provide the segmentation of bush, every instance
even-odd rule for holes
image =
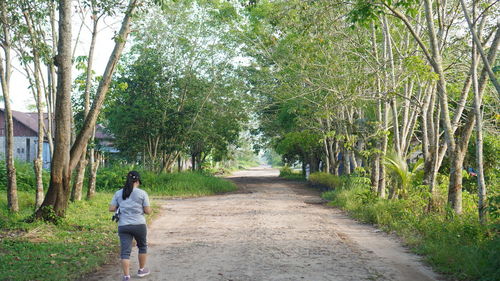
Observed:
[[[16,175],[16,179],[18,191],[19,190],[27,191],[32,190],[36,190],[36,181],[34,171],[33,164],[31,163],[20,161],[15,161]],[[5,162],[4,160],[0,160],[0,190],[6,190],[7,182],[7,174]],[[44,184],[44,186],[48,186],[50,175],[49,171],[43,170],[42,176]]]
[[[236,190],[236,186],[233,183],[223,179],[215,177],[207,173],[201,172],[162,173],[158,174],[156,173],[135,168],[131,166],[120,166],[116,167],[100,169],[96,179],[97,191],[107,191],[112,192],[121,189],[125,182],[127,173],[131,170],[137,170],[141,174],[142,188],[152,195],[181,196],[195,196],[208,195]]]
[[[302,173],[303,172],[295,171],[291,168],[289,166],[285,166],[281,168],[280,171],[279,177],[285,178],[286,179],[303,181],[306,179]]]
[[[314,185],[323,186],[327,187],[329,189],[341,188],[343,184],[341,178],[337,176],[332,175],[328,173],[322,172],[318,172],[310,174],[309,178],[309,182]]]
[[[314,185],[319,185],[328,187],[330,189],[351,189],[361,185],[365,186],[369,186],[370,182],[370,179],[362,176],[353,175],[351,176],[336,176],[328,173],[322,172],[312,173],[309,177],[309,181]]]

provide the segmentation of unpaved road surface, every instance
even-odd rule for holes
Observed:
[[[142,280],[197,281],[228,280],[239,281],[289,280],[325,281],[330,280],[395,280],[414,281],[441,280],[438,276],[420,262],[418,257],[409,253],[394,238],[372,227],[355,222],[336,209],[324,206],[318,194],[303,184],[284,180],[277,177],[277,170],[261,168],[238,172],[230,177],[241,189],[237,192],[223,195],[186,199],[164,200],[160,201],[162,213],[149,228],[149,266],[153,273]],[[122,280],[119,264],[107,265],[87,280]],[[137,269],[137,249],[133,250],[131,273],[135,273]],[[140,279],[133,274],[131,279]]]

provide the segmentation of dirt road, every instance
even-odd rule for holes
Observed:
[[[237,183],[240,189],[237,193],[198,198],[161,201],[162,213],[150,227],[149,239],[150,251],[149,266],[153,273],[142,280],[196,281],[215,280],[253,281],[274,280],[305,280],[309,281],[344,280],[393,280],[416,281],[439,280],[438,276],[421,263],[418,257],[409,253],[391,237],[369,226],[360,224],[343,215],[339,210],[322,205],[319,194],[301,184],[279,179],[275,169],[252,169],[234,174],[230,179]],[[89,280],[121,280],[120,268],[116,265],[109,265]],[[132,273],[137,271],[136,248],[132,260]],[[132,274],[132,279],[138,279]]]

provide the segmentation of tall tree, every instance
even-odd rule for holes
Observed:
[[[199,167],[202,162],[215,154],[223,154],[227,146],[237,139],[240,123],[246,116],[243,103],[242,80],[238,72],[239,67],[233,64],[239,53],[235,43],[230,41],[232,28],[233,16],[232,5],[222,2],[188,2],[180,1],[164,6],[162,13],[151,11],[155,15],[138,22],[134,35],[135,39],[130,55],[123,62],[124,67],[115,84],[114,100],[106,113],[109,119],[109,128],[116,137],[116,144],[123,156],[134,160],[139,158],[144,166],[157,171],[170,171],[178,156],[188,151],[195,159],[194,164]],[[220,15],[226,12],[230,14],[227,18]]]
[[[473,114],[467,114],[468,121],[462,127],[459,121],[462,116],[462,110],[470,90],[470,79],[465,79],[462,95],[463,105],[456,108],[454,117],[449,103],[450,95],[447,88],[449,77],[446,73],[443,53],[447,52],[450,46],[450,30],[456,19],[456,9],[451,8],[450,4],[445,1],[436,1],[440,5],[434,5],[434,1],[424,0],[422,7],[419,3],[400,1],[395,2],[381,1],[368,3],[361,1],[357,2],[357,15],[362,14],[361,18],[374,17],[378,14],[389,13],[393,15],[402,22],[423,53],[427,61],[437,75],[437,97],[439,104],[441,128],[444,133],[446,143],[439,152],[438,167],[447,148],[450,162],[450,182],[448,190],[448,201],[457,214],[462,212],[462,168],[468,143],[474,122]],[[416,22],[421,13],[425,19],[425,37],[420,35],[421,25]],[[484,17],[488,16],[485,10]]]
[[[474,96],[474,113],[476,121],[476,153],[478,196],[478,213],[480,222],[484,224],[486,220],[486,189],[484,176],[483,149],[483,115],[481,107],[482,103],[479,90],[477,70],[478,72],[477,51],[482,46],[478,46],[477,36],[475,30],[475,24],[472,24],[467,12],[464,1],[461,0],[461,4],[469,26],[471,33],[474,38],[472,41],[471,55],[472,65],[472,85]],[[475,23],[476,21],[476,4],[473,0],[472,5],[472,16]],[[486,67],[489,68],[489,72],[492,72],[486,57]],[[483,50],[481,50],[483,58],[485,56]],[[500,93],[500,89],[496,90]]]
[[[91,40],[86,61],[86,65],[83,69],[85,73],[85,79],[83,92],[84,106],[83,119],[85,119],[90,111],[91,93],[93,78],[93,67],[95,47],[97,41],[99,22],[106,16],[114,15],[116,6],[119,6],[121,1],[117,0],[102,1],[90,0],[86,0],[81,3],[83,9],[90,11],[90,17],[91,25],[89,29],[91,33]],[[87,160],[87,145],[85,142],[83,151],[76,167],[76,173],[74,178],[72,191],[71,194],[71,200],[76,201],[81,200],[83,184],[87,162],[90,169],[88,185],[87,198],[91,198],[95,192],[95,185],[97,165],[95,162],[94,151],[93,147],[90,148],[88,152],[90,161]],[[87,13],[80,11],[82,14],[82,22],[85,22]],[[91,141],[93,140],[95,133],[95,129],[91,134]]]
[[[31,45],[33,58],[34,70],[33,77],[34,75],[34,86],[36,95],[35,97],[38,116],[38,132],[37,153],[34,162],[34,166],[36,181],[36,194],[35,207],[37,208],[41,206],[44,198],[44,189],[42,176],[43,170],[43,159],[44,127],[44,114],[42,102],[44,94],[42,83],[42,77],[41,58],[38,50],[41,46],[39,37],[33,25],[33,11],[30,6],[30,3],[23,3],[23,14],[28,31],[29,39],[29,45]]]
[[[8,207],[10,211],[15,212],[19,210],[17,191],[16,169],[15,169],[13,152],[14,148],[14,132],[11,105],[10,96],[10,81],[12,70],[12,62],[11,53],[12,43],[11,38],[13,30],[12,31],[14,17],[9,12],[10,7],[11,1],[0,1],[0,24],[2,29],[1,32],[1,46],[4,52],[4,56],[0,55],[0,79],[5,109],[4,111],[5,125],[5,162],[7,170],[7,191]]]
[[[51,178],[49,188],[45,200],[36,215],[39,218],[46,217],[46,207],[52,208],[57,216],[64,216],[71,190],[70,183],[71,174],[79,161],[91,136],[110,85],[112,76],[125,45],[128,36],[130,32],[130,24],[135,11],[139,5],[139,0],[129,0],[119,31],[115,38],[115,45],[96,91],[96,97],[84,122],[82,128],[78,133],[73,144],[71,146],[71,80],[71,60],[71,1],[61,0],[59,4],[59,20],[58,53],[55,59],[55,63],[58,68],[58,80],[55,115],[56,121],[55,147],[51,167]]]
[[[71,106],[72,66],[72,45],[71,0],[61,0],[59,3],[59,19],[58,52],[54,60],[57,67],[57,86],[55,110],[55,147],[51,164],[51,172],[50,183],[47,194],[37,215],[41,217],[45,216],[47,211],[46,207],[51,207],[56,214],[60,216],[63,215],[66,208],[70,189],[70,168],[69,168],[71,140]]]

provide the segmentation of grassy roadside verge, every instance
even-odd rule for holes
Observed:
[[[13,215],[7,212],[5,191],[0,191],[0,280],[4,281],[11,280],[21,281],[26,280],[74,280],[95,269],[118,254],[119,241],[116,232],[116,224],[110,220],[111,216],[107,209],[114,191],[118,190],[122,183],[121,179],[114,182],[112,190],[110,182],[109,188],[98,187],[99,191],[94,199],[90,201],[84,200],[70,204],[66,217],[57,225],[49,224],[43,222],[27,223],[23,221],[32,214],[34,202],[34,193],[29,191],[19,191],[20,213]],[[144,184],[143,188],[152,196],[197,196],[213,194],[235,190],[237,186],[227,181],[204,174],[182,173],[165,175],[143,177]],[[153,208],[157,209],[153,200]]]
[[[330,201],[330,205],[342,208],[352,217],[361,221],[374,224],[386,231],[397,233],[413,251],[424,256],[425,260],[437,271],[444,273],[460,280],[475,280],[488,281],[499,280],[500,272],[500,221],[496,218],[491,218],[489,224],[485,226],[479,225],[475,206],[475,196],[464,192],[464,215],[457,216],[445,206],[446,184],[440,188],[440,196],[437,211],[427,212],[427,200],[425,196],[425,189],[417,186],[412,188],[405,199],[392,200],[382,199],[375,196],[370,190],[369,179],[357,176],[345,177],[337,177],[323,173],[311,174],[310,181],[314,184],[326,185],[334,189],[323,193],[322,197]]]
[[[116,252],[118,243],[116,232],[116,224],[111,222],[107,207],[112,197],[112,193],[100,193],[91,201],[82,201],[70,204],[66,217],[57,225],[38,222],[29,224],[22,221],[30,215],[34,203],[29,192],[23,191],[19,193],[20,201],[23,205],[22,212],[16,216],[12,217],[5,212],[5,192],[1,192],[2,226],[2,239],[0,243],[0,269],[2,273],[0,280],[74,280],[83,272],[88,272],[105,262],[112,252]]]

